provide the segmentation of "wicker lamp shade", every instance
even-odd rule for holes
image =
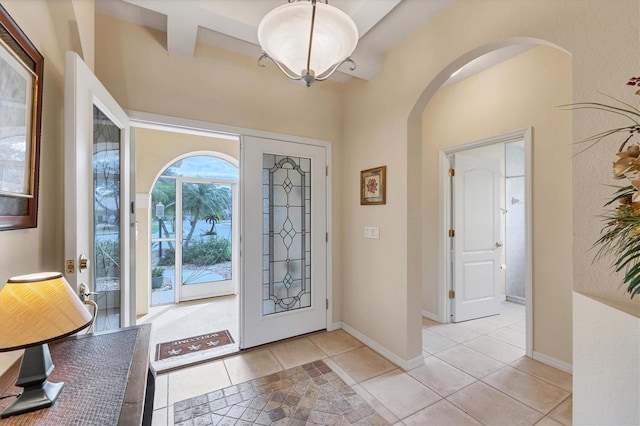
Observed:
[[[41,345],[50,341],[73,334],[89,326],[93,320],[92,316],[72,289],[61,273],[55,272],[46,272],[10,278],[0,292],[0,352]]]

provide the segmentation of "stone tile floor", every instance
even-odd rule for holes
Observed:
[[[385,425],[389,423],[348,385],[322,360],[314,362],[228,387],[175,403],[174,408],[174,423],[180,426],[229,425],[237,424],[278,425],[340,425],[344,424],[369,425]]]
[[[236,386],[240,395],[245,382],[260,384],[275,378],[274,382],[285,382],[280,374],[291,370],[298,371],[291,378],[320,359],[342,382],[333,382],[348,385],[346,399],[358,396],[390,425],[516,425],[572,425],[572,375],[525,356],[525,321],[524,306],[503,302],[501,315],[461,323],[442,324],[423,318],[422,341],[424,364],[409,371],[402,370],[342,330],[320,332],[281,342],[277,342],[221,359],[159,375],[156,380],[153,425],[164,426],[180,422],[175,414],[188,408],[180,402],[211,394],[218,390],[230,392]],[[215,413],[223,407],[212,410],[208,396],[189,408],[209,409],[211,424],[252,424],[249,420],[257,408],[239,405],[245,401],[234,401],[235,411]],[[286,396],[280,406],[285,416],[272,423],[302,425],[304,420],[294,417],[299,408],[315,409],[305,397],[301,397],[302,405],[286,404]],[[341,413],[340,423],[377,422],[377,417],[356,420],[340,410],[341,405],[334,408]],[[265,404],[254,421],[267,422],[267,413],[278,407]],[[325,423],[335,420],[336,410],[315,410],[326,414]],[[305,423],[311,424],[320,415],[310,412]],[[297,417],[304,417],[307,410],[300,410]],[[199,416],[191,412],[191,421]],[[278,418],[279,410],[272,414]]]

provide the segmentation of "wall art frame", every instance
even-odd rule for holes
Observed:
[[[4,8],[0,4],[0,83],[0,149],[0,231],[37,227],[37,215],[39,182],[40,134],[42,111],[42,90],[44,58]]]
[[[386,166],[381,166],[379,167],[373,168],[361,171],[360,186],[360,205],[381,205],[386,204]]]

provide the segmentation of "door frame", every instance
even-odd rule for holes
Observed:
[[[450,166],[449,155],[460,153],[470,149],[496,144],[502,144],[519,140],[524,140],[525,157],[524,162],[525,176],[525,283],[526,299],[525,303],[526,343],[526,356],[533,357],[533,323],[532,319],[533,309],[532,248],[533,244],[532,219],[532,127],[527,127],[480,140],[445,148],[439,150],[439,224],[438,241],[439,265],[438,270],[440,323],[451,323],[451,304],[447,294],[452,287],[452,259],[448,232],[452,225],[452,188],[449,173]]]
[[[326,149],[326,163],[329,171],[332,171],[332,143],[328,141],[257,130],[213,123],[133,110],[125,110],[129,118],[131,128],[142,128],[210,136],[213,132],[222,138],[226,136],[234,139],[250,136],[262,138],[273,139],[302,144],[321,146]],[[333,247],[332,194],[332,173],[327,173],[326,206],[326,218],[328,237],[326,245],[326,296],[329,302],[329,307],[326,311],[326,323],[328,331],[340,328],[339,324],[334,324],[333,319],[333,261],[332,257]],[[243,305],[242,301],[244,289],[242,268],[240,268],[238,294],[240,305],[239,319],[241,331],[243,326]],[[244,337],[240,335],[238,344],[242,347]],[[240,236],[242,239],[243,229],[240,229]],[[240,194],[240,203],[243,195]],[[239,211],[242,212],[242,204]]]
[[[135,276],[135,260],[134,253],[123,253],[127,249],[133,249],[134,228],[134,215],[130,208],[133,197],[131,190],[135,176],[133,165],[135,161],[133,143],[130,133],[130,123],[128,114],[118,103],[77,53],[68,50],[65,55],[65,74],[64,89],[65,97],[64,138],[64,155],[65,159],[64,172],[65,203],[64,220],[64,254],[66,262],[74,262],[65,269],[64,275],[75,291],[79,291],[80,281],[85,281],[91,291],[96,291],[95,274],[95,265],[90,265],[95,257],[94,205],[93,186],[93,179],[86,181],[86,176],[93,176],[92,160],[86,160],[94,148],[85,142],[93,142],[93,128],[88,123],[95,107],[120,129],[120,171],[121,175],[120,214],[120,250],[121,259],[119,315],[121,327],[135,325],[136,319],[135,311],[136,301],[134,288]],[[77,253],[83,251],[77,247],[82,244],[80,238],[86,243],[86,237],[91,239],[86,252],[90,263],[87,276],[83,275]],[[80,199],[82,193],[90,199],[88,214],[78,214]],[[90,235],[77,236],[79,230],[90,229]],[[127,168],[130,173],[124,173]]]

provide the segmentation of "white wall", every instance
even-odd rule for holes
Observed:
[[[598,300],[574,292],[573,299],[574,314],[573,333],[574,337],[573,384],[573,423],[577,425],[640,425],[640,318],[610,306]]]

